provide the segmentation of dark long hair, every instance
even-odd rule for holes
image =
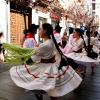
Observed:
[[[0,32],[0,39],[3,35],[3,32]]]
[[[80,37],[83,39],[84,43],[84,47],[86,47],[86,46],[83,35],[84,33],[84,31],[78,28],[75,28],[75,30],[78,34],[79,32]]]
[[[53,33],[53,29],[52,25],[48,23],[44,23],[43,25],[42,23],[43,29],[46,29],[47,30],[46,34],[50,37],[51,36],[55,45],[57,49],[61,56],[63,54],[61,50],[60,50],[58,45],[56,41]]]
[[[79,29],[80,28],[75,28],[75,31],[80,34],[78,35],[81,36],[81,39],[84,33],[84,31]]]
[[[91,49],[90,45],[91,37],[90,39],[91,33],[90,31],[86,31],[86,33],[88,41],[88,49],[90,50]]]
[[[50,37],[51,36],[56,47],[56,48],[61,56],[61,61],[59,67],[60,70],[63,66],[71,65],[73,68],[74,69],[78,67],[78,63],[77,65],[71,58],[67,58],[62,52],[59,47],[56,41],[53,33],[53,29],[52,25],[48,23],[44,23],[43,25],[42,23],[43,29],[46,29],[47,30],[46,34]]]

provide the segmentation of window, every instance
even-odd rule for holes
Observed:
[[[97,9],[99,9],[99,6],[97,6]]]

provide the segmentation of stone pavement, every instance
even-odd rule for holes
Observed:
[[[59,97],[59,100],[100,100],[100,66],[97,66],[95,69],[95,73],[92,77],[90,74],[90,69],[88,68],[87,70],[86,77],[83,78],[82,85],[81,83],[82,88],[81,92],[76,93],[72,92],[62,97]],[[25,90],[16,86],[13,82],[9,74],[9,70],[8,67],[6,67],[4,63],[0,63],[0,100],[36,100],[36,99],[33,94],[29,92],[25,92]],[[50,98],[46,95],[44,95],[44,100],[50,100]]]

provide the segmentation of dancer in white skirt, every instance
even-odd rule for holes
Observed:
[[[93,70],[92,66],[98,65],[100,62],[99,56],[97,59],[93,59],[87,56],[87,53],[83,47],[84,47],[84,43],[83,45],[84,42],[82,38],[81,37],[81,33],[80,29],[75,29],[73,33],[74,34],[76,38],[73,40],[72,44],[72,48],[70,53],[64,55],[66,55],[66,56],[71,58],[76,61],[76,62],[85,66],[88,67],[90,66],[92,69],[91,75],[92,74],[94,74],[94,70]],[[91,38],[91,42],[90,40],[91,48],[92,46],[93,45],[95,44],[92,44],[91,43],[95,40]],[[88,44],[87,37],[86,39],[85,37],[86,47]]]
[[[94,45],[95,43],[94,48],[98,47],[96,48],[100,49],[100,43],[98,33],[96,30],[93,34],[92,32],[92,36],[93,36],[95,40]]]
[[[85,40],[86,46],[88,46],[88,42],[93,49],[95,52],[99,52],[100,45],[98,41],[97,37],[95,37],[97,33],[98,32],[94,32],[93,35],[93,37],[91,37],[91,35],[90,31],[87,31],[86,33],[86,37],[84,38]],[[91,43],[89,43],[89,42],[90,42]]]
[[[18,86],[22,88],[29,89],[27,90],[32,90],[34,92],[39,93],[41,94],[46,92],[51,98],[51,100],[58,100],[57,98],[58,96],[62,96],[68,93],[73,90],[79,86],[82,80],[80,77],[70,65],[62,66],[62,68],[60,70],[58,69],[60,65],[60,61],[58,59],[57,61],[55,60],[56,52],[54,50],[55,45],[56,47],[58,46],[55,39],[54,40],[53,29],[51,25],[47,23],[45,23],[41,26],[40,30],[39,35],[40,33],[40,37],[44,39],[44,43],[40,44],[40,46],[36,48],[35,52],[33,56],[29,59],[36,63],[32,65],[23,65],[13,66],[10,70],[10,74],[12,79],[15,83]],[[37,94],[36,96],[38,100],[43,100],[42,96],[40,96]]]

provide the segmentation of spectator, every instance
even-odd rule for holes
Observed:
[[[4,57],[5,51],[2,47],[2,43],[6,42],[5,41],[4,37],[4,33],[2,32],[0,32],[0,61],[4,61]]]
[[[62,28],[63,27],[61,27],[58,25],[57,25],[54,30],[55,30],[54,35],[55,38],[57,43],[58,43],[58,45],[62,47],[62,41],[60,33]]]
[[[66,45],[67,37],[67,33],[65,28],[62,38],[62,43],[63,49]]]
[[[34,24],[32,24],[29,26],[28,33],[23,44],[23,47],[29,48],[33,48],[37,43],[35,39],[35,35],[37,32],[37,28],[38,30],[39,26]]]

